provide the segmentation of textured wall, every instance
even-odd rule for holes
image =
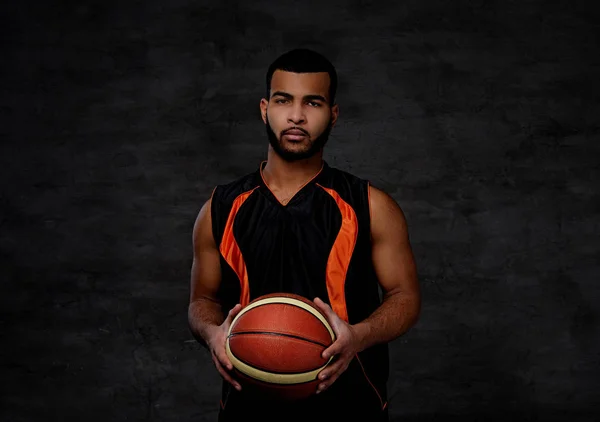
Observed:
[[[390,415],[396,420],[591,420],[600,394],[598,307],[600,298],[599,269],[599,94],[598,24],[588,2],[572,1],[562,7],[539,1],[504,1],[304,2],[160,1],[64,1],[61,6],[23,2],[3,7],[0,115],[0,323],[2,373],[0,419],[7,421],[215,420],[220,381],[208,355],[191,339],[186,318],[193,221],[214,186],[254,170],[268,149],[258,107],[267,66],[278,54],[297,46],[313,47],[329,56],[340,73],[340,118],[325,153],[328,163],[368,179],[394,196],[406,213],[423,291],[421,321],[407,334],[393,343]]]

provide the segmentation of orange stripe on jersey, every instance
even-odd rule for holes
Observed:
[[[346,305],[345,290],[345,284],[346,276],[350,263],[356,242],[358,233],[358,221],[354,210],[348,203],[344,201],[336,191],[332,189],[324,187],[318,183],[316,184],[322,188],[334,199],[341,213],[342,219],[342,224],[329,256],[326,269],[326,281],[328,294],[331,306],[334,312],[342,319],[347,322],[349,321]]]
[[[241,194],[234,200],[233,205],[228,217],[219,249],[222,255],[229,265],[237,275],[240,282],[240,303],[243,307],[248,304],[250,295],[248,275],[245,261],[233,232],[233,225],[237,214],[242,205],[256,188]]]

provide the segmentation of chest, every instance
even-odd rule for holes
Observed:
[[[296,194],[285,206],[276,198],[260,193],[247,202],[237,213],[234,224],[234,233],[240,247],[254,254],[260,251],[267,251],[271,254],[278,250],[287,251],[294,249],[308,253],[315,250],[324,253],[330,248],[338,235],[343,224],[343,217],[337,204],[326,192],[315,189]]]

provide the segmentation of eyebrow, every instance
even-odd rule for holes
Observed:
[[[318,100],[327,103],[327,99],[321,95],[313,94],[309,94],[311,95],[306,95],[302,98],[306,101],[311,100]],[[294,98],[291,94],[281,91],[277,91],[272,94],[272,97],[279,96],[289,99],[293,99]]]

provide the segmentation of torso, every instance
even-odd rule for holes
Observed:
[[[244,305],[265,294],[281,292],[298,294],[311,300],[318,297],[330,304],[339,317],[354,325],[371,314],[380,303],[378,285],[371,259],[370,222],[368,195],[368,182],[347,173],[330,167],[326,163],[318,175],[296,192],[272,192],[258,171],[225,185],[218,186],[214,191],[212,205],[213,233],[221,254],[222,281],[219,295],[225,313],[237,303]],[[380,346],[361,354],[364,368],[357,366],[348,371],[348,376],[361,380],[354,386],[371,401],[380,402],[373,392],[373,385],[385,398],[385,383],[387,379],[387,347]],[[369,374],[370,382],[365,381],[365,374]]]

